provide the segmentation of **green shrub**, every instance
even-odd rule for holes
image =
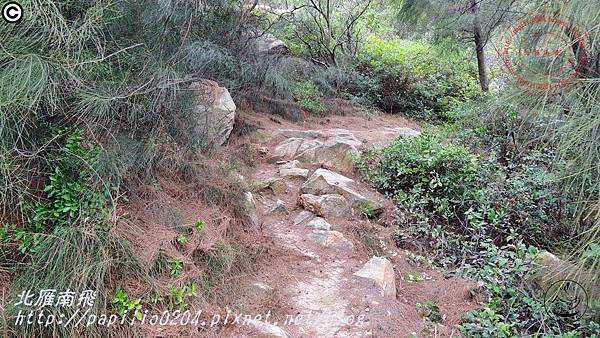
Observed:
[[[366,76],[378,79],[378,86],[373,88],[375,100],[378,107],[384,111],[391,112],[401,112],[411,116],[429,119],[447,119],[445,112],[458,102],[462,102],[476,97],[480,93],[477,83],[477,76],[476,69],[472,63],[468,61],[465,52],[453,53],[446,52],[441,48],[424,42],[403,40],[398,38],[385,39],[373,35],[369,36],[359,57],[361,62],[360,70]]]
[[[192,297],[196,296],[196,292],[197,288],[195,283],[186,283],[181,287],[177,287],[173,286],[169,287],[169,303],[171,308],[176,308],[180,310],[185,310],[189,306],[189,302],[192,298]]]
[[[206,224],[204,220],[197,220],[194,224],[194,226],[197,232],[201,234],[204,229]]]
[[[541,291],[525,283],[525,276],[536,268],[533,261],[539,247],[552,248],[570,233],[564,226],[573,213],[573,196],[569,196],[560,186],[556,169],[561,167],[560,161],[555,161],[551,148],[531,148],[515,151],[507,141],[506,133],[510,132],[500,126],[511,126],[514,116],[508,110],[505,118],[497,117],[494,124],[474,123],[467,106],[455,116],[463,116],[466,120],[450,127],[444,126],[441,132],[426,131],[420,136],[412,138],[400,138],[387,147],[368,153],[358,161],[360,171],[375,187],[396,198],[401,207],[393,237],[399,247],[414,245],[415,241],[432,253],[432,263],[454,272],[450,273],[478,281],[479,291],[488,299],[483,308],[469,313],[460,326],[463,335],[481,337],[511,337],[545,332],[551,335],[584,336],[592,332],[597,325],[592,314],[579,321],[568,318],[549,318],[543,307]],[[592,248],[589,252],[593,256],[597,250]],[[444,136],[450,136],[451,140],[444,140]]]
[[[431,132],[426,132],[416,137],[401,137],[392,144],[379,151],[368,153],[359,166],[361,171],[375,187],[396,198],[399,202],[412,209],[435,211],[439,216],[448,217],[453,211],[449,207],[462,204],[466,200],[473,198],[473,184],[480,166],[478,158],[463,146],[443,143],[437,135]]]
[[[177,258],[169,258],[167,261],[168,266],[170,274],[173,277],[179,277],[179,276],[183,270],[183,261]]]
[[[515,233],[507,239],[507,244],[501,247],[488,242],[480,245],[478,258],[471,264],[467,264],[455,273],[460,276],[473,279],[478,281],[479,288],[475,292],[483,295],[488,300],[483,308],[471,311],[465,314],[459,329],[464,336],[471,337],[508,337],[536,335],[540,332],[545,332],[544,336],[553,337],[587,337],[598,332],[598,324],[593,321],[594,316],[592,309],[588,309],[585,318],[555,316],[548,313],[544,306],[544,290],[533,288],[526,281],[526,276],[536,272],[537,267],[534,263],[538,251],[537,247],[523,245],[522,237]]]
[[[294,97],[301,107],[310,111],[317,114],[321,114],[325,112],[326,108],[322,102],[321,93],[320,95],[319,89],[315,83],[309,80],[298,83],[296,88],[294,92]]]
[[[82,220],[101,220],[107,215],[107,189],[97,189],[95,185],[96,178],[94,171],[97,155],[97,151],[94,145],[84,140],[79,130],[69,132],[52,127],[56,133],[55,138],[59,146],[54,152],[54,157],[48,178],[48,182],[43,189],[44,197],[24,202],[27,222],[21,226],[5,225],[1,228],[6,237],[3,242],[11,242],[16,244],[19,252],[23,254],[37,252],[46,234],[53,231],[57,227],[73,226]]]

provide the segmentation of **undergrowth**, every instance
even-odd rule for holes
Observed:
[[[592,310],[581,320],[549,317],[543,306],[542,292],[528,283],[526,277],[536,270],[535,257],[541,248],[553,251],[570,250],[566,240],[571,233],[569,228],[563,225],[569,223],[574,197],[561,189],[559,177],[560,163],[553,161],[552,148],[531,148],[519,153],[509,144],[503,144],[508,129],[492,124],[470,126],[468,122],[462,125],[430,128],[417,137],[401,137],[389,146],[365,153],[358,161],[357,165],[363,177],[381,191],[396,200],[401,209],[393,237],[399,247],[416,247],[432,254],[434,263],[460,276],[477,280],[480,284],[480,290],[488,299],[483,309],[469,313],[460,329],[465,336],[504,337],[526,334],[584,335],[595,331],[597,324]],[[513,123],[509,118],[501,123]],[[477,136],[486,135],[487,139]]]

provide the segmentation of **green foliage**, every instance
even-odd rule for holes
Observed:
[[[301,107],[310,111],[317,114],[321,114],[325,112],[326,108],[322,102],[321,95],[317,86],[315,83],[309,80],[298,83],[295,91],[294,92],[294,97]]]
[[[183,246],[184,245],[187,243],[187,237],[183,234],[179,234],[176,238],[176,240],[178,244]]]
[[[14,225],[3,226],[3,231],[6,235],[6,242],[16,242],[19,253],[23,254],[36,252],[42,243],[44,238],[43,234],[50,232],[56,227],[62,227],[71,226],[79,222],[93,219],[102,220],[108,213],[106,206],[106,192],[96,190],[95,181],[94,165],[97,152],[92,144],[84,141],[79,130],[68,132],[58,129],[56,137],[62,145],[56,150],[56,159],[51,163],[54,167],[48,178],[48,184],[43,188],[46,198],[26,203],[27,224],[21,228]]]
[[[62,151],[64,155],[60,157],[58,163],[49,177],[49,183],[44,189],[47,199],[34,205],[29,222],[30,228],[39,231],[57,226],[67,226],[73,224],[76,218],[84,218],[94,217],[101,212],[106,200],[104,196],[90,190],[95,180],[93,169],[97,154],[92,144],[84,142],[80,130],[67,135]],[[64,133],[60,131],[59,136]]]
[[[555,185],[556,179],[549,171],[548,166],[551,156],[533,151],[528,155],[501,163],[493,155],[485,158],[475,155],[464,145],[443,142],[440,134],[427,131],[418,137],[401,138],[385,148],[367,153],[358,162],[359,172],[377,188],[396,199],[406,211],[404,215],[406,227],[397,230],[393,236],[399,245],[413,236],[427,242],[438,259],[437,264],[452,266],[460,261],[462,257],[477,256],[479,242],[487,242],[502,245],[515,229],[527,234],[527,244],[546,246],[565,234],[566,228],[560,224],[570,210],[566,207],[568,199]]]
[[[369,219],[373,219],[377,217],[378,214],[378,210],[368,201],[363,201],[359,202],[358,207],[360,211],[363,216]]]
[[[111,304],[116,307],[117,312],[120,316],[124,316],[126,312],[130,312],[134,311],[133,316],[139,320],[141,320],[143,315],[142,310],[141,299],[137,298],[129,298],[128,293],[121,288],[117,288]]]
[[[313,1],[305,3],[300,9],[285,17],[283,22],[279,22],[275,31],[283,40],[289,44],[293,52],[311,59],[322,65],[333,66],[349,63],[356,53],[361,39],[361,33],[377,30],[377,21],[375,17],[379,6],[378,1],[354,0],[343,1],[335,0],[333,1]]]
[[[442,318],[440,312],[438,305],[434,302],[430,300],[427,301],[423,303],[417,303],[417,306],[420,310],[420,315],[434,323],[436,323],[440,322]]]
[[[360,170],[374,186],[411,208],[422,210],[434,211],[442,217],[449,217],[453,213],[452,206],[463,204],[463,201],[473,198],[474,193],[472,189],[480,166],[478,158],[470,153],[465,147],[458,145],[444,145],[438,136],[431,132],[426,132],[417,137],[401,137],[392,144],[380,151],[374,151],[366,155],[359,166]]]
[[[297,38],[296,34],[295,27],[292,23],[286,22],[282,22],[281,24],[277,25],[272,29],[272,33],[279,39],[283,42],[288,49],[292,55],[298,56],[302,56],[309,55],[309,51],[303,43]]]
[[[183,270],[183,263],[180,259],[176,258],[170,258],[167,260],[169,271],[171,276],[176,277],[180,275]]]
[[[466,314],[459,328],[462,334],[466,336],[489,337],[511,337],[544,332],[546,336],[571,336],[575,337],[588,336],[595,332],[594,323],[587,317],[582,320],[575,318],[553,316],[547,312],[544,306],[543,290],[532,288],[523,282],[529,274],[535,273],[536,269],[534,262],[539,250],[535,247],[524,245],[520,236],[515,235],[508,238],[506,245],[499,247],[490,243],[482,243],[478,258],[458,271],[458,275],[479,281],[480,287],[477,292],[486,296],[489,300],[482,309],[472,311]]]
[[[446,119],[445,112],[456,104],[476,97],[480,93],[477,84],[476,68],[468,61],[465,51],[449,52],[430,44],[424,42],[403,40],[398,38],[385,39],[372,35],[366,40],[364,50],[360,56],[362,73],[377,80],[377,85],[373,87],[371,95],[380,109],[389,112],[401,112],[411,116],[429,119]]]
[[[189,305],[189,301],[192,297],[196,296],[196,290],[197,288],[195,283],[186,283],[181,287],[170,286],[169,291],[169,303],[171,308],[176,308],[182,310],[186,309]]]
[[[97,291],[97,297],[89,312],[102,313],[108,313],[111,300],[109,282],[115,271],[127,271],[128,276],[145,280],[143,269],[137,260],[134,251],[128,243],[112,235],[96,220],[89,220],[73,226],[63,227],[56,227],[44,240],[37,251],[31,254],[30,262],[26,265],[12,284],[11,299],[15,299],[20,291],[25,290],[53,289],[60,290],[92,290]],[[55,324],[49,326],[23,325],[12,327],[17,336],[30,337],[42,337],[54,335],[62,337],[69,337],[81,335],[90,336],[96,336],[107,335],[107,328],[98,326],[92,327],[73,327]],[[62,314],[69,317],[75,315],[76,307],[67,308],[53,307],[46,310],[58,318]],[[5,310],[13,319],[22,308],[9,305]]]
[[[205,225],[205,221],[201,220],[197,220],[194,225],[195,228],[197,232],[201,233],[204,229]]]
[[[441,127],[442,132],[425,131],[420,137],[402,138],[385,148],[368,153],[358,161],[360,171],[374,186],[396,198],[403,208],[392,236],[399,247],[417,241],[433,251],[433,262],[437,265],[455,270],[457,275],[479,281],[479,291],[489,300],[482,309],[470,313],[461,325],[461,332],[466,336],[497,337],[510,337],[538,332],[558,334],[568,332],[577,335],[590,333],[594,324],[587,319],[581,322],[562,318],[549,319],[543,307],[540,292],[524,284],[525,278],[535,267],[533,260],[539,247],[552,247],[568,234],[568,229],[561,225],[567,223],[573,211],[570,201],[574,198],[561,189],[556,171],[563,164],[553,160],[552,148],[529,148],[517,152],[513,145],[507,142],[512,124],[519,123],[510,110],[494,117],[493,124],[485,120],[473,122],[480,109],[472,111],[468,106],[454,114],[461,117],[457,125]],[[587,252],[594,256],[596,251],[593,245]],[[486,150],[485,156],[473,154],[482,150]]]

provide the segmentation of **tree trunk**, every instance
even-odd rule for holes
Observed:
[[[475,0],[472,3],[472,7],[471,9],[474,16],[473,21],[473,30],[475,46],[476,53],[478,66],[479,80],[481,88],[485,93],[489,90],[489,86],[486,71],[485,59],[484,48],[484,41],[482,35],[481,29],[481,25],[479,19],[478,6]]]

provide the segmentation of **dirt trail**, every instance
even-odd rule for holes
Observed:
[[[360,150],[388,143],[400,135],[415,135],[418,126],[400,117],[385,115],[368,118],[361,116],[336,116],[295,124],[258,115],[251,118],[261,128],[242,142],[250,142],[261,150],[263,157],[252,180],[258,188],[251,194],[262,233],[272,241],[271,258],[262,264],[249,287],[255,289],[257,299],[271,296],[273,312],[268,324],[255,323],[228,328],[227,335],[238,337],[407,337],[414,333],[418,336],[446,336],[459,335],[454,325],[459,322],[461,314],[477,306],[469,297],[470,282],[458,279],[445,279],[441,272],[425,264],[418,264],[409,259],[410,253],[395,247],[391,240],[393,204],[361,182],[347,165],[346,151]],[[315,192],[310,183],[324,168],[353,180],[346,191],[341,181],[328,185],[319,180],[321,194]],[[378,265],[372,279],[355,275],[374,256],[384,257],[393,267],[393,274]],[[437,324],[427,323],[421,315],[418,304],[433,300],[439,307],[442,320]],[[371,220],[363,216],[362,199],[375,202],[382,212]],[[306,211],[308,202],[300,206],[301,195],[309,190],[318,202],[312,210],[322,214],[322,218]],[[282,176],[285,167],[293,167],[297,176]],[[344,200],[347,206],[336,202]]]

